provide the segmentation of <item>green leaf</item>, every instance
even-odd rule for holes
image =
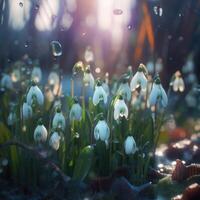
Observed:
[[[82,149],[78,158],[76,161],[74,171],[73,178],[74,180],[78,180],[83,181],[88,174],[90,169],[91,168],[94,154],[94,148],[91,146],[89,145],[87,146]]]

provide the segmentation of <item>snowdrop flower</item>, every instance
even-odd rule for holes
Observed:
[[[63,114],[62,113],[60,108],[57,108],[56,114],[55,114],[53,118],[52,125],[53,129],[57,130],[55,129],[60,129],[64,131],[66,125],[65,120],[65,118]]]
[[[94,88],[94,82],[95,84],[94,78],[89,68],[85,70],[84,74],[83,81],[86,87],[87,86],[91,86],[89,87]]]
[[[39,87],[34,83],[36,82],[33,82],[32,85],[29,90],[27,94],[27,96],[26,100],[28,104],[32,106],[35,102],[36,103],[41,106],[44,104],[44,96],[42,92]]]
[[[100,139],[102,141],[106,142],[109,138],[110,134],[110,130],[106,121],[102,119],[100,119],[94,129],[94,136],[95,140],[99,140]]]
[[[99,81],[95,87],[95,90],[93,96],[93,104],[96,105],[100,102],[103,101],[105,105],[107,102],[107,95],[100,82]]]
[[[31,118],[32,114],[32,107],[26,102],[24,102],[22,108],[22,116],[24,120],[26,120],[30,118]]]
[[[53,92],[50,88],[46,87],[45,90],[45,97],[47,101],[52,102],[53,102],[55,98]]]
[[[8,89],[12,89],[13,87],[12,79],[11,79],[10,75],[6,74],[3,74],[3,76],[1,80],[1,87],[4,88]]]
[[[42,123],[42,120],[39,120],[39,122],[37,126],[34,131],[34,140],[37,142],[45,142],[47,138],[48,133],[46,128],[45,127]]]
[[[42,79],[42,72],[40,67],[34,67],[31,74],[31,79],[37,83],[39,83]]]
[[[131,97],[131,90],[129,86],[128,82],[125,78],[122,83],[120,85],[117,93],[122,95],[124,100],[130,101]]]
[[[82,117],[82,109],[80,105],[81,104],[79,104],[77,99],[74,99],[75,102],[74,103],[71,108],[69,116],[70,120],[71,121],[75,120],[80,121]]]
[[[182,76],[181,78],[181,74],[178,70],[175,74],[175,77],[172,83],[171,82],[173,90],[176,92],[178,91],[183,92],[185,88],[185,86]]]
[[[149,102],[150,106],[155,106],[158,101],[162,103],[160,104],[164,107],[166,107],[168,103],[168,98],[166,93],[162,86],[159,78],[157,78],[154,82],[152,88],[151,93],[150,91]]]
[[[49,145],[55,150],[57,151],[59,148],[60,144],[60,140],[61,138],[57,132],[54,132],[51,136],[49,141]]]
[[[140,64],[138,68],[138,70],[134,76],[133,77],[130,84],[130,87],[132,91],[136,90],[136,88],[139,88],[137,87],[141,86],[141,88],[144,92],[146,90],[147,84],[147,79],[144,73],[145,73],[146,69],[146,67],[142,64]]]
[[[114,105],[114,119],[117,120],[121,117],[129,118],[128,117],[128,108],[124,100],[123,101],[123,97],[120,95],[118,99],[116,101]]]
[[[125,152],[127,155],[132,154],[134,154],[138,149],[136,145],[136,143],[133,137],[134,136],[128,136],[126,139],[124,144]]]
[[[155,72],[154,71],[154,63],[152,61],[148,61],[146,65],[147,66],[147,70],[151,73]]]

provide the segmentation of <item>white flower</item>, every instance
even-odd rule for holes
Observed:
[[[134,154],[138,149],[136,145],[136,143],[133,137],[134,136],[128,136],[126,139],[124,144],[125,152],[127,155],[132,154]]]
[[[158,103],[160,101],[162,106],[165,107],[166,107],[168,103],[168,99],[167,95],[160,82],[160,80],[158,77],[153,84],[151,92],[149,98],[149,102],[150,106],[155,106],[157,102]]]
[[[76,120],[80,121],[82,117],[82,109],[80,105],[76,100],[75,103],[72,105],[69,116],[70,120],[71,121]]]
[[[24,101],[22,108],[22,115],[23,119],[27,120],[27,119],[31,118],[32,114],[32,107],[28,104],[25,102]]]
[[[48,77],[48,81],[49,85],[59,85],[60,81],[59,76],[56,72],[51,72]]]
[[[102,84],[102,86],[107,95],[108,97],[110,93],[108,84],[104,81]]]
[[[116,101],[114,105],[114,119],[117,120],[120,118],[118,117],[123,117],[128,118],[128,108],[125,102],[124,101],[122,96],[120,96]]]
[[[87,86],[91,86],[89,87],[94,88],[94,82],[95,84],[94,78],[92,74],[88,68],[84,73],[83,81],[86,87]]]
[[[59,148],[60,144],[60,140],[61,138],[57,132],[54,132],[51,136],[49,141],[49,145],[55,150],[57,151]]]
[[[138,71],[136,73],[133,77],[131,81],[130,86],[131,90],[133,91],[140,86],[142,87],[140,88],[144,91],[146,90],[147,84],[147,79],[144,73],[145,69],[145,66],[142,64],[140,64],[139,68],[138,66]]]
[[[12,79],[11,79],[10,75],[6,74],[3,74],[3,76],[1,80],[1,87],[8,89],[12,89],[13,87]]]
[[[158,58],[155,64],[155,69],[156,73],[158,73],[162,71],[163,67],[163,63],[161,58]]]
[[[52,124],[53,129],[60,129],[64,131],[66,125],[65,120],[65,118],[60,109],[61,108],[57,108],[56,114],[55,114],[53,119]]]
[[[175,74],[175,78],[173,82],[172,83],[173,89],[176,93],[178,91],[183,92],[185,88],[185,86],[182,76],[181,78],[181,74],[178,70]]]
[[[37,142],[45,142],[47,138],[48,133],[47,130],[44,125],[40,122],[39,126],[38,124],[36,128],[35,127],[34,136],[34,140]]]
[[[120,85],[117,93],[122,95],[124,100],[125,99],[128,101],[130,101],[131,97],[131,90],[127,81],[123,81]]]
[[[105,105],[107,102],[107,95],[105,91],[100,83],[96,83],[98,84],[96,85],[95,90],[93,96],[93,104],[96,105],[101,101],[103,101]]]
[[[192,58],[189,58],[186,63],[182,68],[183,73],[188,73],[193,72],[194,68],[194,63]]]
[[[154,71],[154,63],[152,61],[148,61],[146,65],[147,66],[147,70],[151,73],[155,72]]]
[[[44,102],[44,96],[42,92],[38,86],[33,83],[33,84],[30,88],[27,94],[27,98],[26,99],[28,104],[32,106],[33,103],[37,103],[38,105],[42,106]]]
[[[100,119],[94,129],[94,138],[97,140],[106,141],[109,139],[110,134],[110,130],[106,122],[106,121],[101,119],[101,121]]]
[[[34,82],[39,83],[42,79],[42,72],[40,67],[34,67],[31,74],[31,78]]]
[[[9,113],[7,121],[8,125],[10,126],[14,125],[15,121],[16,123],[17,118],[16,113],[12,111],[12,112]]]

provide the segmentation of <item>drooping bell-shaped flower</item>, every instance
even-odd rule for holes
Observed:
[[[101,83],[99,82],[98,81],[96,87],[95,85],[95,90],[93,96],[93,104],[96,105],[100,103],[98,102],[104,102],[105,105],[107,102],[107,95],[104,89],[103,88]]]
[[[24,102],[22,108],[22,116],[24,120],[30,119],[32,116],[32,107],[26,102]]]
[[[121,117],[129,118],[128,117],[128,108],[122,96],[120,95],[114,104],[114,119],[117,120]]]
[[[120,85],[117,93],[122,95],[123,99],[129,101],[130,101],[131,97],[131,90],[129,86],[128,80],[126,79],[124,79],[122,83]]]
[[[50,147],[54,148],[53,149],[57,151],[59,148],[60,144],[60,140],[61,138],[57,132],[54,132],[51,136],[49,142]]]
[[[43,124],[41,119],[40,119],[37,126],[34,131],[34,140],[37,142],[44,142],[48,139],[47,138],[48,133],[46,128]]]
[[[100,138],[100,140],[105,142],[108,141],[110,134],[110,130],[106,121],[102,118],[101,118],[96,125],[94,129],[94,136],[95,140],[99,140]]]
[[[75,120],[80,121],[82,117],[82,109],[79,103],[78,102],[78,101],[75,97],[74,102],[74,103],[71,108],[69,116],[70,120],[71,121]]]
[[[180,71],[177,71],[174,76],[174,79],[171,84],[173,89],[173,91],[177,92],[178,91],[183,92],[185,88],[185,85],[182,77]]]
[[[33,80],[32,85],[29,90],[27,94],[26,100],[28,104],[32,106],[33,104],[37,104],[41,106],[44,104],[44,96],[42,92],[38,86],[36,85],[34,81]]]
[[[31,75],[31,79],[36,83],[39,83],[42,79],[42,71],[40,67],[36,66],[35,66],[32,71]]]
[[[1,87],[7,89],[12,89],[13,87],[13,85],[12,80],[9,74],[3,74],[1,81]]]
[[[57,108],[56,113],[53,118],[52,125],[53,129],[57,130],[55,129],[60,129],[64,131],[66,125],[65,120],[65,118],[63,114],[62,113],[60,108]]]
[[[127,155],[134,154],[138,149],[136,145],[136,143],[133,137],[134,136],[128,136],[125,141],[124,144],[125,152]]]
[[[91,72],[89,67],[85,70],[83,78],[83,83],[84,81],[85,86],[90,86],[88,87],[94,88],[94,84],[95,84],[94,78]]]
[[[138,68],[138,70],[134,76],[133,77],[130,84],[130,87],[132,91],[136,90],[137,87],[138,89],[139,85],[143,91],[145,91],[147,87],[147,79],[145,75],[146,71],[146,67],[142,64],[140,64]]]
[[[166,107],[168,103],[168,98],[166,93],[164,89],[161,84],[160,79],[161,78],[157,77],[153,84],[151,92],[150,91],[149,102],[150,106],[154,106],[158,103],[162,103],[160,104],[164,107]]]

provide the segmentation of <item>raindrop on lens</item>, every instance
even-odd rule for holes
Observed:
[[[23,3],[21,1],[19,4],[20,7],[23,7]]]
[[[123,13],[123,11],[121,9],[117,8],[113,10],[113,14],[116,15],[122,15]]]
[[[51,43],[51,47],[53,56],[57,57],[62,55],[62,48],[61,44],[57,41],[52,41]]]

